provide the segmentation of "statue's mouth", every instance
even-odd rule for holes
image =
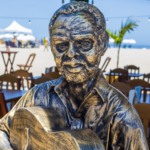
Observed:
[[[80,73],[84,66],[81,64],[76,64],[72,66],[70,65],[65,65],[65,68],[68,72],[73,73]]]

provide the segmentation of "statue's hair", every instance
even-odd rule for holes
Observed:
[[[93,16],[94,17],[97,29],[97,31],[101,32],[100,33],[104,31],[106,28],[105,18],[104,17],[102,13],[98,8],[93,5],[89,4],[86,2],[79,1],[77,2],[72,2],[64,5],[56,11],[52,17],[49,25],[49,29],[51,30],[51,28],[53,25],[58,16],[62,14],[69,14],[79,12],[86,12]]]
[[[83,12],[88,13],[94,18],[95,22],[95,29],[97,29],[97,33],[102,36],[102,40],[101,42],[105,45],[101,45],[103,50],[103,52],[107,49],[108,41],[108,36],[106,32],[106,24],[104,16],[100,10],[96,7],[93,5],[89,4],[86,2],[81,1],[75,2],[75,1],[64,5],[57,10],[52,17],[49,24],[49,34],[51,35],[53,24],[54,26],[55,21],[59,15],[66,14],[71,14],[79,12]]]

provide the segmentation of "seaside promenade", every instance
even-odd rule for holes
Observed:
[[[55,66],[54,58],[50,49],[50,46],[48,52],[46,49],[44,52],[44,46],[40,46],[39,48],[10,48],[10,51],[17,51],[16,57],[13,66],[15,71],[16,70],[20,68],[16,65],[19,64],[24,64],[27,60],[27,59],[31,52],[32,53],[36,53],[36,56],[32,66],[30,70],[30,72],[32,72],[34,76],[38,76],[42,74],[40,73],[44,73],[46,67]],[[140,67],[140,72],[143,73],[149,73],[150,71],[150,58],[149,60],[150,54],[150,49],[135,49],[127,48],[123,49],[123,47],[120,52],[120,60],[119,67],[124,67],[124,66],[132,64]],[[116,48],[108,48],[105,54],[102,58],[101,61],[100,65],[101,67],[107,56],[111,57],[111,60],[106,70],[106,72],[109,72],[110,69],[112,69],[116,68],[117,50]],[[0,74],[3,74],[5,69],[3,59],[2,61],[2,56],[0,56]],[[0,46],[0,50],[6,50],[5,46],[1,45]]]

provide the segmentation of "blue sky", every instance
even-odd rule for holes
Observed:
[[[2,29],[6,27],[14,20],[26,27],[27,27],[33,30],[33,35],[39,38],[39,39],[44,37],[44,36],[48,37],[48,27],[49,21],[52,15],[62,4],[61,5],[61,0],[0,0],[0,29]],[[130,17],[133,19],[138,21],[138,25],[140,25],[132,32],[131,32],[124,37],[127,38],[132,38],[136,40],[138,45],[150,45],[150,21],[147,20],[150,16],[150,0],[94,0],[94,5],[98,7],[103,13],[106,19],[108,19],[107,28],[113,31],[117,31],[120,27],[122,22],[125,22],[128,17]],[[65,4],[69,2],[69,0],[65,0]],[[31,22],[29,25],[29,20],[31,20]]]

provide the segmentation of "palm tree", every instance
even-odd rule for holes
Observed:
[[[113,40],[114,38],[114,42],[117,47],[118,47],[117,58],[117,69],[119,65],[119,60],[120,50],[122,43],[124,37],[127,32],[130,33],[130,31],[133,31],[138,25],[136,22],[136,21],[128,19],[127,19],[125,23],[122,23],[120,30],[118,32],[114,31],[116,32],[109,31],[111,30],[107,30],[107,31],[109,35],[109,38],[110,36]]]

